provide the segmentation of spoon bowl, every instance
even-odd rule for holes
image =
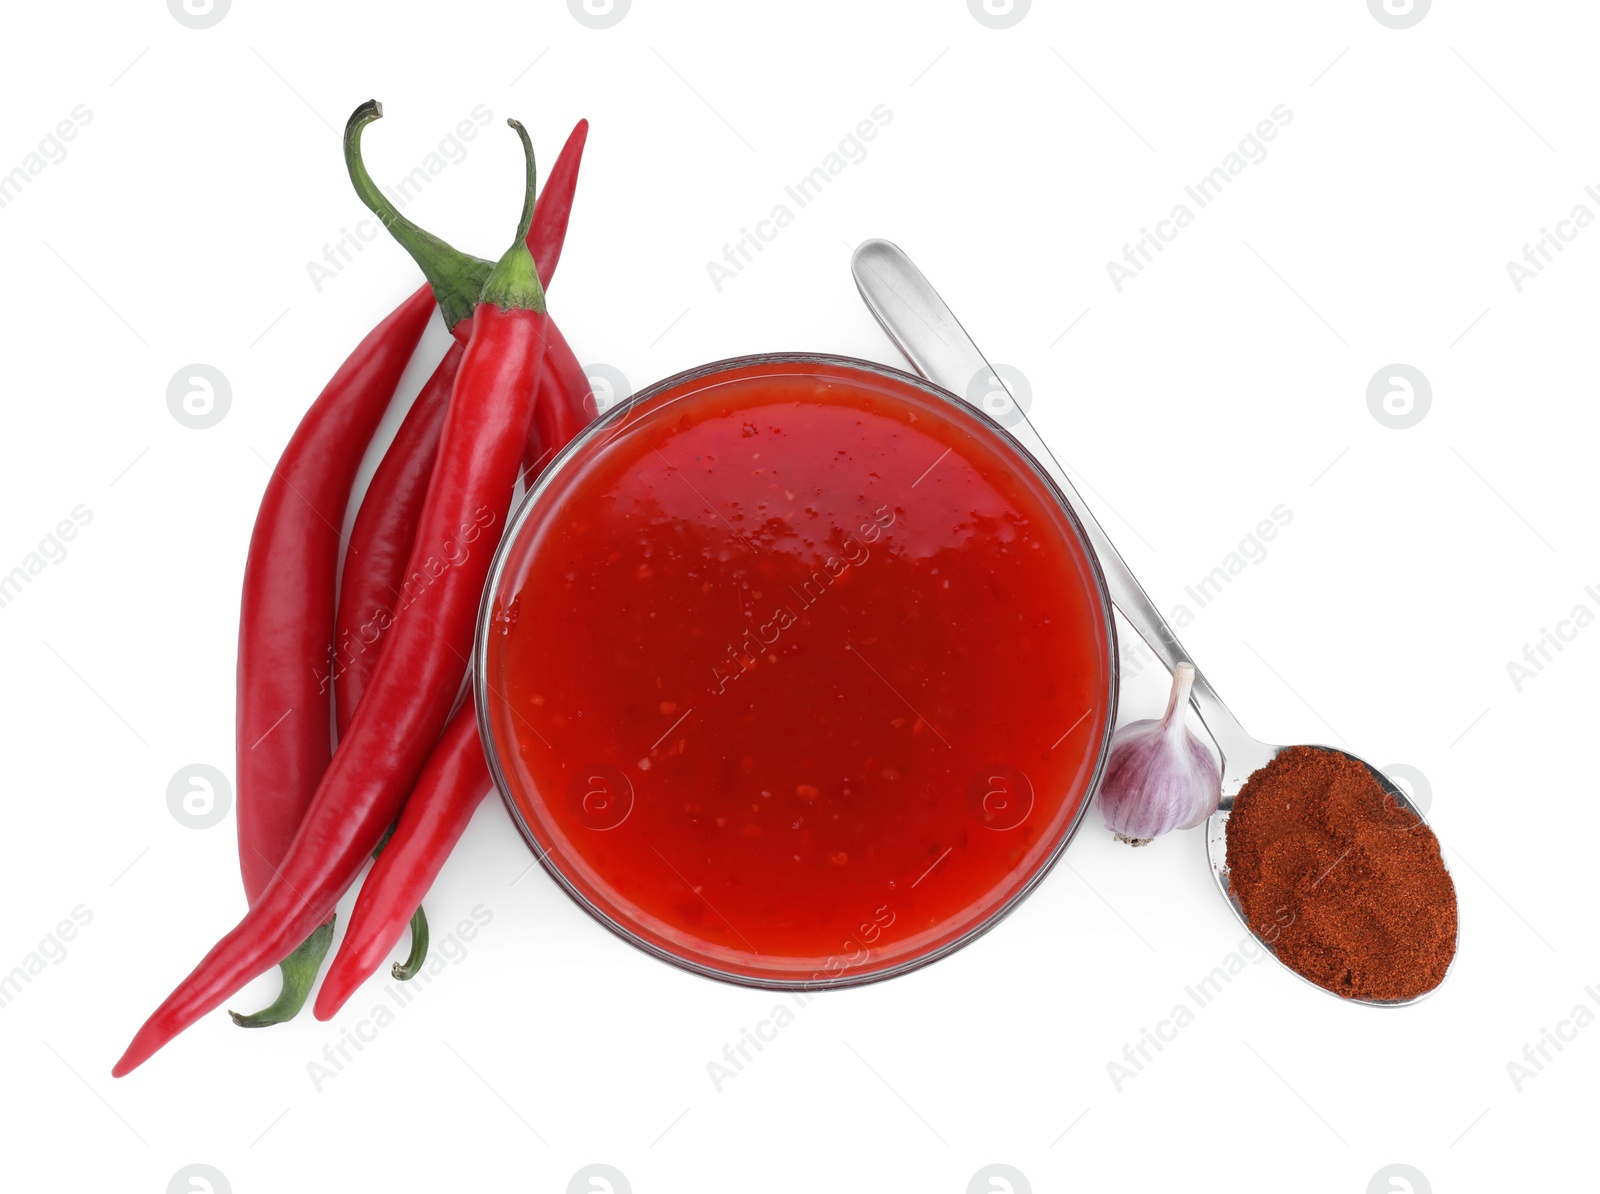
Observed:
[[[1255,751],[1242,758],[1225,758],[1220,805],[1204,825],[1206,851],[1211,871],[1220,892],[1240,923],[1282,964],[1270,942],[1252,925],[1232,889],[1227,861],[1227,828],[1237,795],[1247,778],[1289,747],[1272,745],[1252,740]],[[1309,749],[1340,755],[1363,764],[1384,791],[1386,802],[1415,818],[1416,823],[1426,826],[1428,821],[1411,797],[1382,771],[1363,758],[1345,750],[1319,744],[1303,744]],[[1407,1006],[1426,998],[1438,989],[1438,985],[1428,991],[1405,1000],[1384,1000],[1356,997],[1340,997],[1349,1002],[1381,1007]],[[1285,964],[1285,969],[1303,982],[1320,990],[1327,990]],[[1441,862],[1448,868],[1441,848]],[[1455,963],[1453,956],[1446,978]],[[1459,947],[1459,919],[1456,942]]]
[[[1071,507],[1097,556],[1114,604],[1169,671],[1192,658],[1141,586],[1051,451],[1015,402],[997,409],[990,403],[1009,392],[943,299],[901,249],[886,240],[866,240],[853,255],[852,272],[863,299],[897,347],[920,374],[984,411],[1051,477]],[[1204,825],[1207,855],[1221,894],[1243,926],[1278,960],[1272,944],[1250,923],[1231,889],[1227,864],[1227,828],[1236,797],[1247,779],[1288,747],[1266,744],[1248,735],[1203,674],[1197,667],[1189,698],[1222,756],[1222,794],[1218,809]],[[1363,763],[1392,801],[1427,825],[1411,798],[1381,771],[1348,751],[1316,746]],[[1414,1004],[1439,987],[1407,1000],[1381,1000],[1341,996],[1311,981],[1285,964],[1285,968],[1309,985],[1347,1001],[1389,1007]]]

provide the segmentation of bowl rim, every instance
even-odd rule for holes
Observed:
[[[831,990],[865,985],[911,973],[951,955],[990,931],[1015,911],[1057,865],[1094,802],[1103,777],[1116,724],[1120,683],[1120,652],[1112,601],[1100,562],[1078,517],[1055,483],[1029,452],[983,408],[918,375],[882,363],[840,354],[774,351],[724,358],[682,370],[640,389],[600,415],[559,451],[530,486],[507,521],[485,580],[471,658],[472,691],[481,742],[494,787],[536,860],[566,894],[610,932],[651,956],[701,977],[756,989],[782,991]],[[958,935],[909,959],[875,969],[851,964],[838,974],[795,977],[744,974],[675,952],[640,933],[592,901],[558,865],[528,823],[513,796],[502,763],[489,713],[489,659],[491,611],[512,551],[542,497],[564,469],[604,438],[615,438],[627,428],[632,414],[668,391],[689,383],[742,369],[785,365],[823,365],[881,377],[907,385],[945,402],[986,425],[1038,479],[1070,527],[1088,565],[1090,586],[1098,603],[1109,665],[1106,670],[1105,724],[1082,802],[1030,876],[999,905]]]

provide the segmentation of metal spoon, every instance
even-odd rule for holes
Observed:
[[[1113,603],[1169,670],[1193,660],[1145,592],[1042,438],[1012,400],[999,410],[987,408],[978,395],[1005,394],[992,367],[929,282],[901,249],[886,240],[872,239],[859,246],[852,257],[852,273],[866,305],[917,372],[983,411],[1005,429],[1050,477],[1077,516],[1099,560]],[[1235,798],[1247,778],[1287,747],[1263,743],[1247,734],[1197,667],[1190,700],[1222,754],[1222,803],[1204,827],[1208,859],[1219,890],[1245,928],[1273,953],[1270,940],[1249,921],[1229,888],[1225,833]],[[1368,761],[1332,747],[1317,746],[1365,764],[1393,802],[1427,824],[1408,795]],[[1418,1001],[1423,995],[1406,1001],[1350,1000],[1380,1006],[1400,1006]]]

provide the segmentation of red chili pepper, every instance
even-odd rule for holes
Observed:
[[[492,784],[477,727],[474,703],[469,699],[452,719],[424,769],[392,835],[363,884],[339,950],[322,983],[313,1011],[318,1019],[328,1020],[378,967],[404,933],[407,924]],[[550,369],[547,364],[538,397],[538,409],[548,404],[565,404],[570,413],[556,421],[563,430],[575,434],[594,417],[592,401],[586,411],[581,398],[573,405],[571,389],[552,390]],[[570,359],[572,353],[550,321],[548,355],[559,343]],[[404,964],[395,964],[395,978],[408,978],[416,970],[411,958]],[[571,436],[551,441],[546,454],[560,452]],[[583,398],[591,397],[586,378],[582,384]],[[584,376],[572,359],[578,378]]]
[[[574,126],[546,178],[545,185],[536,202],[534,220],[527,238],[527,246],[533,258],[540,280],[546,288],[550,286],[563,249],[588,130],[588,120],[580,119]]]
[[[451,390],[461,358],[462,346],[454,343],[415,400],[370,483],[349,538],[335,624],[338,628],[333,658],[336,727],[341,738],[352,718],[381,648],[383,634],[394,619],[417,522],[433,466]],[[594,403],[587,378],[557,326],[547,315],[545,323],[547,342],[539,376],[534,425],[528,439],[523,468],[532,476],[594,416]]]
[[[433,310],[433,297],[425,286],[407,299],[356,347],[308,411],[274,469],[257,514],[247,558],[241,606],[237,675],[236,739],[237,828],[241,873],[248,901],[254,905],[270,882],[329,763],[332,751],[323,664],[333,635],[335,582],[342,521],[360,461]],[[332,937],[330,930],[284,961],[283,992],[273,1005],[249,1021],[248,1027],[292,1018],[304,1001]]]
[[[480,538],[504,522],[532,421],[533,400],[546,337],[543,292],[524,240],[533,216],[534,167],[531,145],[521,124],[511,121],[524,145],[529,174],[522,218],[514,244],[496,264],[474,311],[472,334],[457,376],[437,461],[407,572],[416,590],[397,618],[345,741],[339,746],[282,864],[258,901],[146,1021],[112,1071],[117,1076],[128,1073],[176,1035],[295,948],[332,910],[396,815],[444,728],[472,641],[477,611],[492,552]],[[465,269],[461,255],[404,220],[372,184],[359,157],[360,130],[382,113],[375,101],[358,108],[346,128],[346,154],[356,188],[418,260],[438,292]]]
[[[370,482],[350,534],[340,588],[332,668],[336,731],[340,740],[346,736],[400,599],[400,589],[409,559],[464,346],[453,343],[413,403]]]
[[[491,785],[472,702],[469,698],[453,717],[422,772],[388,844],[364,880],[343,943],[318,992],[313,1012],[319,1020],[329,1019],[379,966],[404,933],[412,911],[426,894]]]
[[[295,832],[332,754],[325,717],[314,716],[304,661],[283,668],[259,644],[288,632],[315,635],[334,591],[332,570],[302,564],[305,552],[327,553],[329,534],[337,551],[337,531],[370,429],[350,464],[349,453],[359,436],[352,434],[342,449],[314,444],[294,457],[287,451],[278,471],[297,470],[290,483],[309,500],[327,489],[328,506],[290,505],[293,515],[268,539],[259,521],[260,555],[253,540],[247,574],[265,576],[273,590],[259,595],[257,619],[242,618],[239,674],[240,758],[238,773],[241,866],[251,901],[259,894]],[[320,682],[324,692],[333,677],[337,733],[343,737],[377,656],[377,639],[392,617],[432,469],[448,402],[471,323],[469,316],[452,329],[458,339],[417,397],[367,489],[348,542],[336,616],[330,627],[331,658]],[[588,127],[581,119],[570,133],[537,200],[527,242],[542,281],[548,284],[562,251]],[[284,960],[281,991],[272,1005],[252,1015],[230,1014],[241,1027],[261,1027],[291,1020],[305,1003],[332,938],[331,919]],[[255,718],[260,703],[286,698],[285,685],[299,685],[301,717],[285,717],[269,750],[248,749],[257,736],[243,729],[247,712]],[[377,393],[339,385],[369,345],[365,340],[328,388],[326,400],[353,412]],[[434,305],[430,288],[425,285],[367,339],[404,343],[394,332],[403,314]],[[308,414],[290,448],[330,420],[321,401]],[[413,920],[416,964],[425,956],[426,925],[419,908]],[[389,397],[425,324],[419,324],[394,366]],[[301,534],[298,526],[314,513],[324,516],[312,528],[324,534]],[[528,456],[537,459],[543,452],[538,435],[530,436]],[[261,510],[284,504],[270,492]],[[316,617],[305,616],[307,603],[320,606]],[[493,266],[481,262],[484,277]]]
[[[342,740],[381,648],[381,637],[392,620],[432,470],[462,348],[454,343],[414,402],[371,481],[350,535],[340,589],[334,657],[336,730]],[[526,239],[542,284],[549,286],[562,251],[588,128],[587,120],[580,120],[571,131],[535,203],[534,218]],[[395,977],[404,980],[414,976],[426,957],[428,936],[426,916],[419,905],[410,916],[412,947],[406,962],[395,967]],[[538,427],[530,435],[525,458],[537,461],[546,455]],[[542,393],[555,391],[548,354],[543,364],[539,386]],[[471,321],[467,318],[454,331],[463,342],[470,336]],[[307,942],[315,942],[325,932],[321,925]],[[325,942],[315,953],[318,963],[327,950]]]
[[[453,345],[415,400],[370,483],[350,535],[339,596],[334,655],[336,722],[341,739],[352,718],[398,600],[461,354],[460,345]],[[526,239],[541,284],[549,287],[562,251],[588,128],[587,120],[580,120],[571,131],[536,201],[533,222]],[[548,389],[546,378],[556,365],[547,355],[540,381],[541,404]],[[529,455],[535,459],[543,453],[542,432],[529,438]],[[558,345],[570,359],[571,350],[550,323],[551,351]],[[463,344],[470,334],[471,322],[467,318],[453,330]],[[483,262],[485,277],[492,266]]]
[[[548,341],[546,351],[548,385],[542,385],[535,418],[543,448],[542,455],[535,457],[531,446],[524,468],[529,475],[535,475],[585,426],[596,417],[596,409],[588,378],[553,319],[547,322]]]

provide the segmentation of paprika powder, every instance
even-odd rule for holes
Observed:
[[[1284,964],[1312,982],[1346,998],[1382,1001],[1410,1000],[1440,984],[1456,952],[1457,899],[1435,835],[1421,818],[1391,797],[1364,762],[1336,751],[1295,745],[1249,777],[1237,797],[1227,827],[1228,883],[1250,926]]]

